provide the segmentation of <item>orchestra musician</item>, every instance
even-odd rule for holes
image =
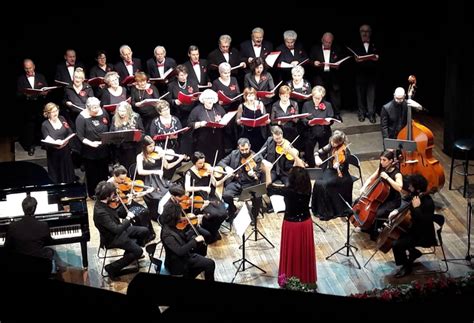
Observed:
[[[289,141],[284,138],[282,129],[278,126],[272,126],[271,129],[272,136],[268,138],[263,147],[262,157],[264,158],[265,169],[266,173],[266,180],[267,186],[279,179],[285,186],[288,186],[288,175],[291,168],[302,163],[301,158],[300,160],[298,150],[293,147]]]
[[[142,226],[148,228],[150,235],[148,239],[150,241],[155,239],[156,235],[151,222],[151,218],[149,210],[133,199],[142,197],[154,191],[154,187],[146,187],[127,177],[127,169],[122,165],[117,165],[112,172],[113,176],[107,180],[116,186],[119,195],[122,199],[125,205],[125,206],[121,204],[117,209],[119,216],[123,218],[127,214],[127,209],[135,215],[133,223],[135,225]]]
[[[353,184],[351,176],[349,173],[349,166],[346,160],[350,154],[346,135],[341,131],[335,130],[329,140],[329,144],[319,149],[316,153],[316,166],[324,168],[322,180],[315,180],[313,189],[311,207],[314,215],[321,220],[328,220],[342,216],[348,216],[352,211],[348,208],[346,202],[350,205],[352,202],[352,192]],[[341,199],[341,195],[344,200]]]
[[[380,116],[381,120],[381,129],[383,138],[395,139],[400,131],[407,123],[407,114],[408,108],[405,91],[402,87],[395,88],[395,90],[393,99],[382,107]]]
[[[97,198],[94,207],[94,211],[93,215],[94,223],[100,234],[101,240],[105,247],[110,248],[119,248],[125,250],[122,258],[105,266],[105,269],[112,280],[120,275],[120,271],[134,261],[140,258],[143,253],[143,247],[150,233],[146,227],[136,226],[131,225],[131,221],[135,216],[132,212],[128,212],[125,219],[121,220],[114,205],[113,204],[117,203],[116,188],[114,184],[106,181],[102,181],[98,183],[95,193]]]
[[[403,177],[398,166],[398,161],[393,151],[386,150],[380,154],[380,163],[378,169],[369,177],[361,188],[361,192],[365,192],[369,186],[371,186],[379,177],[387,183],[388,183],[390,188],[389,193],[385,201],[381,203],[377,209],[375,221],[372,227],[367,230],[370,235],[371,240],[376,240],[379,233],[378,229],[382,226],[383,220],[388,218],[389,213],[400,206],[401,202],[401,196],[400,192],[402,191],[403,183]]]
[[[221,237],[218,230],[227,217],[227,212],[223,202],[215,195],[215,189],[216,183],[214,175],[212,173],[211,165],[205,163],[205,156],[202,152],[196,151],[191,158],[193,165],[187,172],[185,176],[185,190],[193,196],[193,198],[200,196],[205,201],[200,209],[194,208],[194,212],[204,214],[201,226],[205,229],[210,232],[211,236],[207,243],[209,244],[221,239]]]
[[[168,169],[177,165],[186,156],[182,155],[175,161],[169,164],[166,158],[164,158],[166,152],[160,147],[156,147],[153,139],[147,135],[142,139],[142,152],[136,156],[136,168],[138,175],[142,176],[146,186],[150,186],[156,189],[152,192],[144,196],[144,200],[150,212],[151,218],[155,220],[158,218],[158,207],[160,199],[164,196],[167,191],[169,186],[167,181],[163,179],[163,175],[164,169]]]
[[[396,264],[402,266],[399,271],[394,276],[398,278],[403,277],[412,272],[412,263],[423,254],[415,246],[429,247],[436,244],[436,240],[435,231],[433,223],[433,217],[435,208],[433,200],[429,194],[420,195],[420,193],[426,193],[428,185],[427,181],[421,174],[414,174],[407,177],[408,188],[410,193],[407,197],[406,201],[404,200],[400,209],[396,209],[391,212],[389,216],[389,223],[399,215],[402,216],[399,210],[404,208],[404,204],[410,203],[409,209],[411,217],[411,225],[407,231],[402,233],[398,239],[392,242],[393,253]]]
[[[262,182],[262,180],[265,175],[265,167],[263,163],[261,154],[255,156],[255,152],[251,150],[251,145],[249,139],[245,138],[239,138],[237,145],[239,146],[223,159],[219,161],[217,165],[223,167],[226,172],[226,176],[222,180],[226,180],[224,191],[222,197],[224,201],[228,204],[228,217],[227,221],[231,223],[236,216],[237,209],[234,203],[234,198],[239,196],[244,188],[256,185]],[[251,216],[254,222],[262,205],[262,197],[257,197],[252,200],[252,207]],[[230,174],[234,174],[234,176],[230,179]],[[248,161],[249,161],[247,165],[241,166]],[[234,171],[238,168],[240,169],[236,172]]]
[[[215,263],[212,259],[205,257],[207,251],[207,247],[204,243],[205,239],[199,231],[178,229],[177,225],[181,220],[183,215],[183,211],[180,205],[180,201],[185,195],[184,189],[178,185],[173,185],[169,191],[171,195],[170,199],[164,206],[163,212],[160,217],[160,221],[162,225],[161,236],[161,240],[164,246],[166,255],[165,260],[165,266],[172,275],[183,275],[184,278],[194,278],[204,271],[205,280],[214,280]]]

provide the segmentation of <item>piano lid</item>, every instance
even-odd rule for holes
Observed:
[[[48,174],[46,170],[41,166],[37,164],[31,162],[23,161],[17,161],[13,162],[0,162],[0,178],[2,179],[0,182],[0,189],[24,187],[25,186],[40,185],[40,186],[49,184],[53,183]]]

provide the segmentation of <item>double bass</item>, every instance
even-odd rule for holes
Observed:
[[[407,119],[407,125],[401,129],[397,136],[397,139],[402,140],[408,140],[415,141],[417,145],[417,150],[412,152],[404,151],[403,154],[403,161],[400,166],[400,170],[403,175],[420,174],[424,176],[428,182],[428,191],[439,191],[444,185],[445,180],[444,171],[438,160],[433,157],[432,150],[434,146],[434,137],[432,131],[425,126],[412,120],[412,113],[411,106],[408,104]],[[416,86],[416,76],[410,75],[408,79],[409,83],[408,94],[408,100],[413,98]]]

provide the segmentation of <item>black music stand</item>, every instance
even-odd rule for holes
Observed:
[[[386,138],[384,140],[384,145],[385,149],[403,150],[412,152],[417,150],[417,145],[416,141],[408,140],[402,140]],[[408,162],[410,161],[405,161]]]
[[[242,245],[238,248],[242,248],[242,258],[239,259],[233,262],[234,267],[236,263],[240,262],[239,266],[238,266],[231,283],[233,283],[238,273],[246,270],[245,264],[248,263],[249,267],[248,268],[254,267],[265,273],[267,272],[251,262],[245,258],[245,243],[248,238],[255,232],[255,238],[257,241],[257,232],[259,233],[274,247],[272,243],[262,234],[256,228],[256,223],[258,222],[254,218],[254,225],[253,232],[245,239],[245,230],[242,236]],[[239,197],[239,201],[244,201],[250,216],[252,210],[249,204],[249,200],[255,197],[261,197],[266,191],[266,187],[264,183],[249,187],[243,190]]]
[[[254,201],[257,198],[261,197],[267,193],[266,184],[262,183],[252,186],[243,189],[239,197],[239,201],[244,201],[251,215],[251,208],[248,203],[250,199]],[[257,212],[253,221],[253,225],[252,232],[247,237],[244,241],[241,247],[243,248],[245,241],[248,240],[254,233],[254,242],[259,240],[264,239],[274,248],[275,247],[266,236],[262,234],[259,230],[257,226],[258,220],[257,222],[258,214]],[[260,234],[261,238],[258,238],[258,234]],[[260,214],[261,209],[258,211]]]
[[[472,215],[472,206],[471,197],[467,197],[467,208],[466,212],[467,222],[467,250],[465,258],[447,259],[447,261],[455,261],[464,260],[470,263],[473,257],[474,256],[470,254],[471,236]]]
[[[311,181],[312,180],[317,181],[322,179],[323,177],[323,169],[321,168],[306,168],[307,173],[308,172]],[[313,224],[317,226],[324,234],[326,231],[322,226],[317,223],[316,223],[314,219],[312,219]]]
[[[340,248],[333,252],[333,253],[326,257],[326,260],[330,259],[333,255],[338,254],[348,257],[352,256],[357,264],[359,270],[360,269],[361,269],[360,263],[358,261],[353,250],[352,249],[358,250],[358,248],[350,244],[350,222],[348,217],[346,220],[347,225],[346,232],[346,241],[344,245]],[[339,196],[350,209],[352,209],[349,203],[339,194]],[[343,254],[339,252],[346,248],[346,252],[347,253]],[[358,216],[354,213],[353,214],[354,216]]]
[[[180,180],[184,177],[184,175],[193,165],[194,164],[190,161],[189,161],[176,168],[176,169],[170,181],[174,183]]]
[[[143,136],[143,131],[139,130],[120,130],[122,131],[106,132],[100,134],[101,140],[103,144],[121,144],[125,142],[140,142]]]

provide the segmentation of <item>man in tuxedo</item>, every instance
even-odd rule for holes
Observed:
[[[251,36],[251,40],[246,40],[240,44],[240,50],[241,60],[247,64],[247,65],[255,59],[255,58],[260,57],[264,58],[273,51],[273,45],[268,41],[263,39],[264,37],[264,31],[261,27],[257,27],[252,30]]]
[[[131,49],[128,45],[122,45],[119,50],[120,56],[122,60],[114,65],[114,70],[119,74],[120,78],[120,83],[122,84],[126,77],[135,75],[136,72],[144,70],[142,68],[141,60],[138,58],[133,58],[133,53]]]
[[[209,79],[208,72],[208,61],[204,59],[200,59],[199,47],[192,45],[188,49],[188,54],[189,60],[183,64],[187,69],[189,74],[188,76],[190,80],[196,81],[200,87],[211,87],[212,85]]]
[[[333,46],[334,37],[332,33],[327,32],[322,35],[321,43],[313,46],[310,52],[310,59],[314,62],[314,66],[316,67],[313,85],[320,85],[325,88],[329,97],[328,99],[332,104],[334,110],[335,118],[342,121],[340,114],[341,104],[341,90],[339,70],[339,66],[331,67],[323,63],[334,63],[342,59],[341,51],[335,46]]]
[[[356,64],[355,69],[356,75],[355,80],[358,108],[358,117],[360,122],[363,122],[367,116],[372,124],[376,122],[375,111],[375,97],[378,59],[379,59],[375,45],[371,40],[371,35],[372,31],[369,25],[365,24],[359,27],[360,39],[352,46],[352,50],[359,56],[374,54],[375,56],[369,59],[361,59],[356,56],[355,58]]]
[[[394,99],[383,106],[381,110],[381,129],[383,138],[395,139],[400,131],[407,123],[407,109],[408,111],[407,101],[405,98],[405,90],[401,87],[397,87],[394,93]]]
[[[244,68],[247,67],[245,63],[241,61],[240,52],[235,48],[231,47],[231,43],[232,39],[229,35],[220,35],[218,43],[218,48],[214,50],[209,54],[207,59],[209,64],[209,73],[212,80],[219,78],[218,68],[220,64],[224,62],[229,63],[231,67],[240,66]],[[238,78],[240,69],[237,68],[231,71],[231,75]]]
[[[41,137],[42,112],[42,108],[46,102],[45,99],[49,91],[44,91],[37,94],[29,94],[25,93],[25,89],[40,89],[48,86],[46,79],[43,75],[35,71],[35,63],[30,59],[25,59],[23,62],[24,73],[19,76],[17,82],[17,93],[18,97],[23,128],[20,135],[20,142],[25,151],[28,151],[28,155],[33,156],[35,152],[35,139],[39,140]]]
[[[166,51],[165,47],[161,46],[156,46],[154,50],[154,57],[147,60],[146,64],[147,68],[147,72],[150,78],[163,78],[165,73],[171,69],[175,69],[177,65],[174,59],[166,56]],[[166,80],[155,83],[160,93],[166,93],[167,85],[172,77],[173,78],[174,72],[171,72]]]
[[[65,62],[59,63],[56,67],[55,77],[54,79],[64,85],[73,83],[74,70],[78,67],[82,67],[85,71],[85,65],[77,60],[75,50],[71,49],[67,49],[64,56]]]
[[[288,30],[283,33],[284,43],[278,46],[275,50],[281,52],[276,61],[275,66],[280,67],[282,63],[286,63],[291,65],[294,67],[308,58],[308,56],[303,47],[301,43],[297,42],[297,33],[293,30]],[[286,81],[291,80],[291,68],[286,68],[282,67],[284,68],[279,68],[279,79]]]

